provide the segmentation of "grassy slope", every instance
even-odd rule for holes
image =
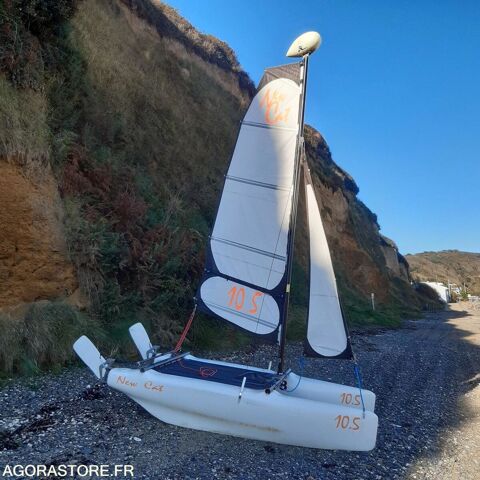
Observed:
[[[66,231],[70,252],[82,286],[91,300],[90,316],[94,321],[92,332],[109,331],[108,347],[114,350],[123,344],[127,326],[137,320],[149,323],[159,342],[170,346],[178,334],[192,305],[192,300],[203,266],[203,248],[209,231],[225,168],[235,141],[236,131],[249,95],[239,90],[237,76],[204,62],[190,53],[179,43],[168,39],[160,41],[157,33],[118,2],[82,1],[73,16],[67,15],[45,35],[37,35],[26,27],[38,12],[25,19],[15,5],[2,17],[5,36],[20,30],[23,44],[33,46],[25,51],[12,51],[12,59],[24,55],[25,59],[10,65],[6,53],[2,60],[3,73],[0,77],[0,137],[2,158],[17,162],[49,160],[57,177],[66,211]],[[1,360],[5,369],[32,355],[26,329],[21,329],[21,352],[6,351]],[[194,330],[198,342],[208,344],[213,337],[209,322]],[[42,332],[54,342],[60,329],[53,317],[52,330]],[[40,324],[46,316],[32,306],[32,324]],[[3,331],[11,330],[12,322],[4,315],[0,322]],[[69,330],[68,340],[78,333],[66,317],[65,328]],[[40,355],[33,355],[40,365],[51,363]],[[238,340],[230,331],[227,343]]]
[[[430,252],[425,252],[413,255],[406,256],[410,266],[413,278],[420,280],[438,281],[446,283],[449,281],[461,286],[465,283],[470,293],[480,295],[480,253],[463,252],[454,250],[446,250],[448,251]]]
[[[230,90],[228,80],[214,66],[208,71],[174,42],[160,42],[156,33],[118,4],[90,1],[83,3],[73,22],[72,39],[85,63],[82,127],[74,132],[81,137],[82,149],[59,161],[63,169],[63,189],[68,209],[72,253],[84,285],[91,286],[90,297],[95,299],[94,308],[121,341],[126,325],[139,318],[151,323],[163,344],[171,344],[192,305],[191,299],[203,266],[203,251],[225,167],[235,140],[235,126],[240,121],[242,110],[241,100]]]
[[[192,297],[203,267],[203,248],[211,226],[224,172],[234,144],[237,129],[250,93],[248,78],[241,76],[230,51],[214,43],[210,36],[202,39],[209,53],[199,57],[171,36],[160,38],[155,30],[130,12],[124,4],[116,1],[84,0],[73,11],[70,2],[39,3],[32,0],[22,14],[13,6],[4,16],[0,31],[9,42],[12,38],[11,31],[20,32],[22,49],[18,51],[18,35],[10,51],[0,50],[0,127],[1,155],[17,161],[48,159],[54,168],[66,210],[66,231],[71,255],[82,287],[90,299],[89,318],[72,322],[70,313],[64,316],[68,336],[61,329],[62,306],[53,305],[51,328],[43,331],[43,337],[61,340],[65,350],[80,325],[102,338],[101,332],[109,331],[107,347],[114,350],[123,345],[127,326],[138,320],[144,321],[156,334],[155,341],[171,346],[192,307]],[[394,304],[371,316],[368,304],[359,298],[353,287],[341,276],[340,287],[351,301],[347,305],[351,318],[358,323],[395,323],[399,316]],[[293,299],[291,336],[298,337],[302,333],[306,292],[298,289]],[[192,339],[203,346],[219,347],[213,334],[213,323],[205,320],[194,324]],[[223,346],[251,342],[224,327],[221,338]],[[33,353],[28,344],[23,353],[42,365],[65,360]],[[32,305],[29,324],[41,324],[48,314]],[[298,285],[305,283],[305,265],[296,262],[293,281]],[[359,223],[371,221],[369,210],[360,206],[353,214]],[[220,58],[222,67],[208,62]],[[138,8],[149,2],[134,2]]]

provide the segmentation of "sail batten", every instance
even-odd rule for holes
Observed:
[[[276,130],[280,130],[293,132],[297,133],[298,129],[294,127],[286,127],[264,123],[255,122],[249,121],[242,121],[242,125],[245,125],[260,128],[264,128]]]
[[[290,187],[280,185],[270,184],[264,182],[260,182],[252,179],[244,178],[237,177],[229,175],[225,175],[227,180],[235,181],[252,185],[265,188],[269,188],[274,190],[278,190],[289,191]]]
[[[283,302],[286,281],[294,189],[294,179],[299,129],[299,111],[301,106],[300,67],[298,63],[266,70],[255,96],[241,124],[235,148],[225,180],[223,191],[209,242],[205,272],[199,291],[200,309],[230,322],[252,333],[276,340],[278,329],[283,321],[284,313]],[[235,311],[231,311],[232,301]]]
[[[286,260],[286,257],[275,254],[277,253],[265,251],[248,245],[243,244],[230,240],[213,237],[210,237],[211,241],[219,242],[224,244],[255,253],[276,259],[284,261]]]
[[[245,318],[255,323],[258,323],[267,327],[276,328],[277,324],[264,320],[255,317],[241,312],[239,312],[232,308],[227,308],[221,305],[216,304],[212,303],[205,303],[209,308],[216,309],[226,312],[242,318]]]

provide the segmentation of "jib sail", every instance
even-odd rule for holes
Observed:
[[[310,284],[307,335],[305,343],[305,352],[308,356],[338,358],[351,358],[352,352],[345,322],[339,299],[335,277],[329,249],[317,201],[310,174],[305,163],[305,193],[306,197],[310,255]]]

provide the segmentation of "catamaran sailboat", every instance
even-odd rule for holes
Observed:
[[[305,355],[322,358],[352,358],[352,349],[340,303],[329,250],[311,177],[306,163],[303,137],[306,86],[309,57],[319,47],[321,40],[319,33],[307,32],[294,41],[287,53],[287,57],[299,57],[301,61],[266,69],[242,123],[225,182],[212,233],[207,246],[207,261],[196,300],[199,309],[236,326],[263,340],[277,342],[279,346],[279,367],[273,370],[198,358],[179,349],[193,318],[192,314],[176,349],[164,354],[152,345],[143,325],[138,323],[129,328],[130,334],[142,358],[139,362],[126,364],[104,359],[89,339],[84,336],[75,341],[74,350],[98,378],[114,389],[124,393],[160,420],[179,426],[259,440],[314,448],[365,451],[373,449],[376,441],[378,419],[374,412],[375,395],[367,390],[299,376],[285,366],[285,344],[295,228],[299,195],[304,194],[306,199],[310,255],[310,290]],[[304,187],[300,193],[301,175]]]

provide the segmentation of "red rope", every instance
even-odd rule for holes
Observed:
[[[178,352],[180,349],[186,337],[191,326],[196,312],[197,306],[196,302],[193,310],[183,331],[174,349],[174,352]]]

